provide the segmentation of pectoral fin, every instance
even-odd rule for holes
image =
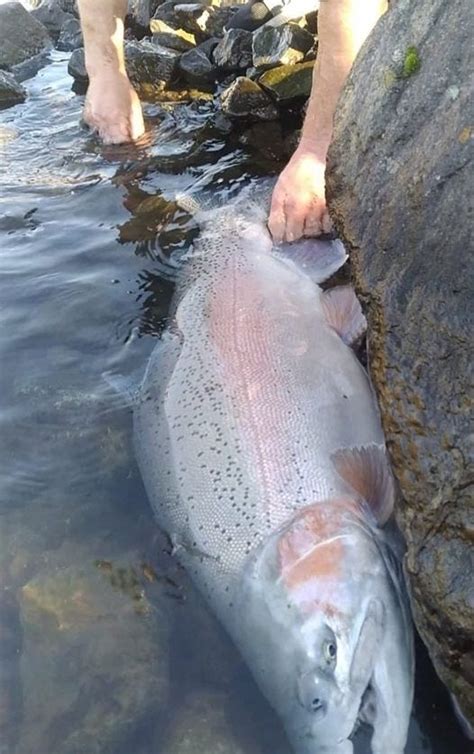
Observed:
[[[317,284],[323,282],[340,269],[347,259],[347,253],[340,239],[330,239],[332,240],[309,238],[304,238],[291,243],[283,243],[273,250],[278,256],[282,256],[302,270]]]
[[[332,454],[331,459],[338,473],[351,488],[361,496],[370,509],[380,527],[388,520],[393,511],[395,496],[395,486],[387,455],[384,446],[374,444],[369,446],[339,450]]]
[[[376,658],[380,648],[385,627],[385,610],[383,604],[380,600],[371,600],[368,607],[359,635],[352,662],[350,673],[350,686],[356,696],[362,695],[367,688],[373,673]]]
[[[350,346],[357,342],[363,335],[366,330],[367,323],[358,300],[352,287],[348,285],[346,286],[340,286],[329,290],[324,293],[322,299],[326,320],[331,327],[337,332],[345,343]]]

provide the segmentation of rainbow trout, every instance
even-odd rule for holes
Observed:
[[[386,524],[392,513],[395,493],[376,401],[365,371],[349,346],[362,336],[366,322],[352,288],[346,286],[323,292],[319,287],[347,258],[340,242],[307,241],[275,249],[265,225],[270,188],[263,197],[257,188],[246,190],[227,206],[196,214],[202,232],[186,260],[174,320],[151,356],[134,410],[134,433],[138,462],[157,520],[174,541],[176,554],[235,641],[265,696],[280,715],[296,754],[351,753],[351,737],[361,720],[373,725],[372,754],[403,754],[413,696],[412,628],[396,542]]]

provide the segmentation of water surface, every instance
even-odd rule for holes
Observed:
[[[0,113],[0,399],[0,752],[8,754],[291,754],[278,722],[261,697],[242,661],[170,555],[170,545],[154,523],[133,457],[130,411],[110,390],[101,374],[118,366],[127,373],[144,363],[166,323],[173,286],[172,256],[186,249],[197,231],[191,219],[172,202],[173,195],[201,181],[223,196],[253,175],[262,175],[279,168],[272,156],[247,149],[215,127],[209,102],[146,107],[151,148],[104,148],[79,125],[83,98],[74,94],[66,71],[67,55],[54,54],[53,62],[27,83],[28,102]],[[442,686],[436,680],[425,654],[420,650],[415,705],[407,754],[462,754],[471,748],[460,734]],[[368,752],[367,731],[359,732],[357,753]]]

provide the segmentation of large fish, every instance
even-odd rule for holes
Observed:
[[[365,371],[349,346],[363,334],[364,318],[352,289],[346,286],[323,292],[318,285],[346,259],[341,244],[310,241],[275,250],[265,225],[269,188],[247,189],[229,206],[197,214],[202,233],[187,258],[173,323],[151,356],[134,411],[136,453],[146,488],[159,522],[174,541],[176,553],[237,644],[265,696],[281,716],[296,754],[352,752],[351,736],[361,720],[373,724],[373,754],[402,754],[405,745],[413,695],[412,630],[396,544],[384,525],[393,511],[394,489],[376,402]]]

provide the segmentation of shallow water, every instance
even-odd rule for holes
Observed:
[[[173,270],[168,259],[188,245],[196,231],[190,219],[170,199],[174,193],[203,182],[224,195],[249,176],[275,170],[275,163],[231,141],[212,125],[209,104],[147,107],[146,113],[153,146],[141,149],[101,147],[79,124],[82,98],[72,93],[66,55],[55,54],[53,62],[27,83],[28,102],[0,113],[0,397],[0,753],[5,754],[165,754],[290,754],[279,724],[256,689],[243,663],[169,554],[171,548],[154,523],[132,454],[130,413],[106,386],[101,373],[118,365],[126,372],[146,359],[166,321],[173,285]],[[473,748],[461,735],[444,691],[420,648],[415,703],[407,754],[462,754]],[[368,752],[366,730],[358,735],[357,754]]]

